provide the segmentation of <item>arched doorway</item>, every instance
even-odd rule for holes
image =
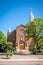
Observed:
[[[20,40],[20,48],[21,50],[25,49],[25,42],[22,40]]]

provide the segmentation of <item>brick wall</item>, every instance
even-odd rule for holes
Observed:
[[[17,46],[15,47],[18,49],[19,48],[20,49],[24,49],[28,46],[29,47],[31,45],[32,39],[31,37],[27,42],[26,39],[26,34],[27,36],[26,32],[22,35],[20,34],[20,30],[22,30],[26,31],[26,30],[25,26],[21,25],[17,27],[16,30],[15,30],[11,32],[9,32],[7,39],[9,41],[13,43],[13,47]],[[21,39],[24,43],[25,44],[20,44]]]

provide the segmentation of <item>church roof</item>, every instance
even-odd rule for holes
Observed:
[[[22,27],[20,26],[26,27],[26,26],[22,24],[18,26],[15,28]]]

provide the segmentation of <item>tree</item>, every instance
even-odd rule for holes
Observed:
[[[0,31],[0,52],[4,52],[6,55],[8,59],[8,56],[12,56],[13,53],[12,44],[11,42],[7,42],[7,39],[3,32]]]
[[[6,37],[2,31],[0,31],[0,52],[4,52],[6,50],[4,50],[7,42],[7,38]]]
[[[41,18],[37,18],[33,20],[28,22],[26,25],[26,30],[27,36],[27,40],[31,37],[33,40],[32,44],[34,44],[32,49],[35,49],[37,51],[38,49],[38,53],[39,51],[40,53],[43,48],[43,19]],[[30,45],[30,47],[31,47],[31,46]],[[32,52],[33,52],[33,51],[32,50]]]

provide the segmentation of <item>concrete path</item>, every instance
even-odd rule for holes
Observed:
[[[0,55],[0,65],[43,65],[43,55],[14,55],[10,58],[12,59],[6,59],[5,55]]]
[[[23,60],[19,61],[21,60],[17,61],[18,60],[14,61],[13,60],[11,61],[0,61],[0,65],[43,65],[43,60],[37,60],[31,59],[33,60],[24,61],[26,60],[22,61]]]

